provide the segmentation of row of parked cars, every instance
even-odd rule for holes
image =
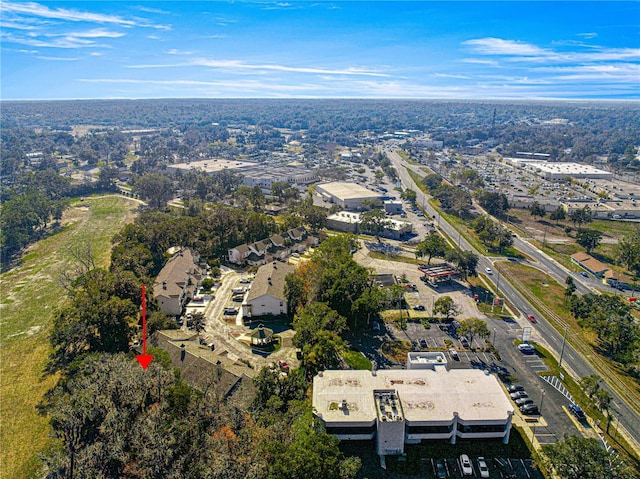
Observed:
[[[535,415],[539,414],[539,409],[538,407],[528,395],[524,389],[522,385],[512,385],[508,387],[508,389],[511,398],[519,408],[522,413],[528,415]]]

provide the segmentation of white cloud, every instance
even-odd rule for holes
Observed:
[[[494,66],[498,66],[499,64],[496,60],[480,59],[470,58],[466,58],[461,60],[461,62],[466,63],[473,64],[477,64]]]
[[[18,13],[53,19],[72,21],[78,21],[104,23],[109,23],[133,26],[137,25],[134,21],[125,19],[114,15],[107,15],[60,8],[52,9],[46,6],[33,2],[18,3],[8,2],[2,2],[2,9],[6,12]]]
[[[122,26],[136,26],[165,29],[171,28],[165,25],[155,25],[142,21],[126,19],[116,15],[108,15],[63,8],[52,8],[33,2],[18,3],[16,2],[2,2],[2,8],[5,13],[12,13],[26,15],[50,19],[61,20],[76,22],[88,22],[114,24]]]
[[[79,58],[73,57],[61,57],[41,56],[37,56],[35,57],[42,60],[53,61],[75,61],[79,60]]]
[[[176,49],[171,49],[166,52],[166,53],[170,55],[192,55],[193,53],[194,52],[188,51],[184,51]]]
[[[35,47],[52,48],[61,48],[65,49],[91,47],[109,47],[106,45],[98,44],[92,40],[74,36],[54,37],[51,38],[47,37],[43,38],[31,37],[18,37],[11,34],[3,32],[1,37],[4,42],[21,44]]]
[[[216,68],[239,71],[246,70],[273,71],[316,74],[323,75],[353,75],[383,77],[388,77],[388,74],[368,69],[354,67],[350,67],[342,69],[331,69],[312,67],[298,67],[274,64],[254,64],[246,63],[240,60],[217,60],[201,58],[178,64],[158,64],[132,65],[127,68],[165,68],[185,66],[199,66],[211,68]]]
[[[508,55],[531,56],[537,56],[544,55],[547,51],[532,44],[518,41],[499,39],[501,38],[487,37],[489,38],[473,39],[462,42],[463,45],[469,45],[476,51],[481,54],[492,55]]]
[[[598,34],[594,32],[589,32],[585,33],[580,33],[576,35],[578,36],[588,39],[594,38],[598,36]]]

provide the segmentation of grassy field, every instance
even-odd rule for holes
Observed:
[[[55,310],[64,303],[64,291],[58,279],[61,272],[74,263],[69,249],[90,242],[97,265],[108,266],[112,236],[128,221],[132,221],[137,203],[124,197],[110,196],[84,199],[73,203],[64,216],[62,229],[29,248],[20,265],[1,276],[0,307],[0,373],[2,380],[0,387],[1,408],[0,417],[0,474],[3,479],[39,477],[40,460],[39,455],[50,444],[48,421],[37,413],[35,407],[45,392],[55,384],[56,377],[45,376],[43,372],[49,353],[48,335]]]

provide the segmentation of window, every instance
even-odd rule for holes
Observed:
[[[481,425],[465,425],[458,423],[457,428],[458,431],[464,433],[483,433],[504,432],[506,428],[506,424]]]
[[[443,434],[450,433],[452,429],[452,425],[444,425],[440,426],[430,425],[423,425],[419,426],[406,426],[406,434]]]

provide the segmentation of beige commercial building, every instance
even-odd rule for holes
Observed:
[[[343,440],[362,440],[375,439],[378,454],[385,455],[403,454],[404,444],[418,443],[424,440],[449,440],[453,445],[458,438],[483,440],[498,439],[508,444],[514,410],[512,404],[495,376],[476,369],[460,369],[448,370],[440,357],[428,358],[415,358],[411,359],[417,368],[402,370],[333,370],[320,372],[313,380],[313,407],[315,415],[322,421],[328,432]]]

